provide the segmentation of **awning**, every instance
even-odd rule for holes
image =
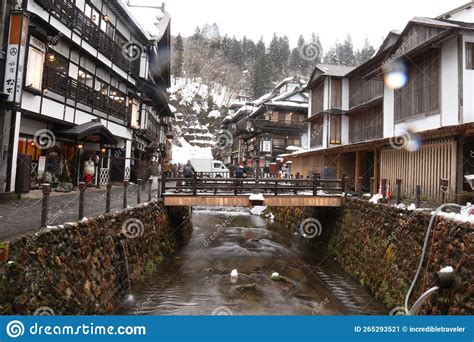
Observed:
[[[146,97],[150,98],[153,104],[157,111],[159,116],[164,117],[174,117],[174,115],[171,111],[166,98],[163,92],[161,91],[159,86],[149,81],[146,81],[139,79],[138,82],[139,87]]]
[[[57,136],[71,139],[78,143],[81,142],[99,143],[103,145],[117,145],[118,142],[111,132],[101,123],[100,119],[93,119],[92,121],[82,124],[66,130],[57,132]]]

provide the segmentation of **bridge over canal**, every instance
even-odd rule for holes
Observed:
[[[338,207],[342,205],[347,189],[347,178],[337,179],[321,179],[318,173],[311,178],[237,178],[207,177],[195,173],[193,178],[163,178],[161,184],[161,192],[166,206],[192,206],[223,207],[227,206],[246,207],[257,205],[272,206],[283,206]]]

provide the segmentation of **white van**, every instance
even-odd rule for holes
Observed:
[[[230,177],[230,172],[228,168],[219,160],[207,159],[190,159],[191,163],[197,173],[201,173],[205,176],[213,178],[226,178]]]

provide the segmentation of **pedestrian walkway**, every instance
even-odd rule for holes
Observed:
[[[32,193],[23,199],[4,203],[0,203],[0,241],[7,240],[20,235],[36,231],[40,229],[41,212],[42,204],[42,197],[41,193]],[[57,225],[78,220],[79,200],[79,192],[75,191],[70,193],[51,193],[50,198],[48,221],[49,226]],[[88,188],[85,194],[85,205],[84,216],[90,216],[97,215],[105,213],[106,195],[106,190],[104,186],[102,189]],[[117,186],[112,188],[111,195],[111,211],[118,210],[123,207],[123,187]],[[130,184],[128,188],[128,206],[137,204],[137,184]],[[141,201],[144,202],[148,199],[148,192],[142,190]],[[156,198],[156,191],[152,194]]]

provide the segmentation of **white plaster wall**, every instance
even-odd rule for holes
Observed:
[[[474,70],[470,70],[466,69],[466,52],[465,48],[466,46],[466,42],[474,42],[474,33],[469,35],[464,35],[463,38],[463,112],[464,122],[474,122]]]
[[[323,136],[323,143],[322,147],[324,148],[328,148],[329,132],[329,119],[327,114],[323,114],[324,116]]]
[[[458,79],[458,65],[457,38],[453,38],[443,44],[441,50],[441,125],[444,126],[455,125],[459,123]]]
[[[349,79],[345,78],[342,81],[342,110],[349,110]]]
[[[342,145],[350,143],[349,142],[349,118],[347,115],[343,115],[342,117],[341,124],[341,143]]]
[[[474,23],[474,8],[469,8],[471,9],[467,9],[455,14],[450,17],[449,20],[460,21]]]
[[[433,115],[418,119],[395,124],[395,129],[394,134],[390,135],[393,136],[400,132],[408,129],[414,132],[419,132],[439,128],[441,125],[441,114],[436,114],[438,115]]]
[[[323,105],[323,109],[325,110],[329,109],[329,105],[330,89],[330,79],[329,77],[325,77],[324,82],[324,94]]]
[[[27,91],[24,91],[22,95],[22,100],[21,105],[22,109],[23,109],[34,112],[39,112],[40,111],[41,97],[37,95]]]
[[[302,148],[309,149],[307,148],[309,144],[309,136],[307,132],[303,132],[301,138],[301,144]]]
[[[64,105],[54,101],[44,98],[41,110],[41,114],[50,117],[57,119],[62,120],[64,115]]]

